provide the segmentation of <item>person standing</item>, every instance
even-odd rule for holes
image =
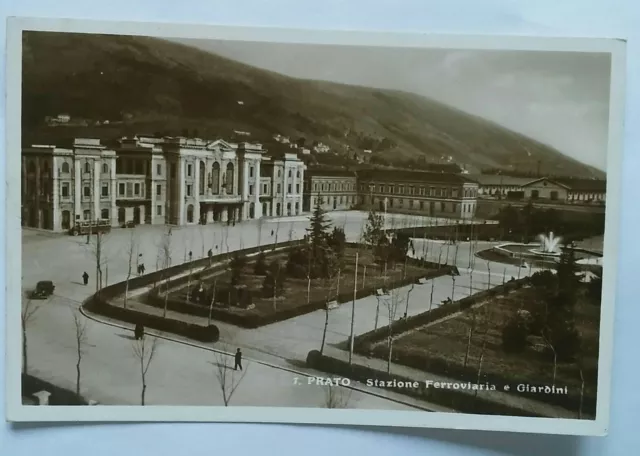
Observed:
[[[235,363],[234,370],[237,370],[239,367],[241,371],[242,369],[242,353],[240,348],[238,348],[236,353],[235,356]]]
[[[89,276],[87,272],[85,270],[82,276],[84,285],[88,285]]]

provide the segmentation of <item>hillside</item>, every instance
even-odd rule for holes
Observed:
[[[266,141],[277,133],[296,139],[303,136],[309,144],[316,139],[345,154],[347,150],[373,149],[373,155],[387,161],[410,159],[438,163],[449,158],[475,172],[481,168],[505,168],[522,172],[535,171],[540,163],[542,173],[591,177],[603,174],[564,155],[554,149],[482,119],[414,94],[295,79],[246,65],[190,47],[157,39],[140,37],[27,32],[23,39],[23,136],[26,141],[53,141],[73,135],[113,138],[124,134],[155,133],[178,135],[186,130],[204,137],[220,137],[232,139],[234,130],[251,132],[250,141]],[[44,118],[61,113],[92,121],[90,127],[45,127]],[[110,120],[109,126],[92,126],[96,120]]]

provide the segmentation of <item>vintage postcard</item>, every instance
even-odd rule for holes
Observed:
[[[9,421],[208,421],[322,423],[603,435],[608,427],[620,188],[625,42],[611,39],[446,36],[12,18],[8,25],[7,96],[7,385]]]

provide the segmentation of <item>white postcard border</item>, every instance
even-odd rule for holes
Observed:
[[[605,435],[608,429],[613,347],[614,302],[617,279],[618,238],[621,212],[621,182],[625,85],[625,41],[618,39],[571,37],[490,36],[472,35],[438,35],[415,33],[338,31],[181,24],[12,17],[8,19],[7,29],[6,92],[6,253],[6,406],[8,421],[60,422],[159,421],[186,422],[212,421],[227,422],[253,422],[439,428],[581,435]],[[582,420],[551,418],[536,418],[413,411],[335,410],[279,407],[153,406],[66,406],[45,407],[23,406],[21,402],[21,341],[20,297],[21,293],[21,263],[20,180],[21,118],[22,34],[23,30],[152,36],[168,38],[216,39],[245,41],[397,47],[416,47],[481,50],[522,50],[592,52],[611,53],[611,78],[607,169],[607,197],[605,223],[603,292],[601,314],[597,415],[595,420]]]

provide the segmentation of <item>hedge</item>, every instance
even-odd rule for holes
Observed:
[[[186,337],[202,342],[217,342],[220,334],[218,328],[214,325],[204,326],[185,322],[178,320],[167,318],[138,311],[115,306],[97,296],[94,296],[85,302],[84,307],[91,312],[107,317],[134,324],[141,324],[146,328],[152,328],[161,331],[168,332]]]
[[[498,403],[479,396],[475,397],[459,390],[431,388],[426,388],[424,381],[419,381],[419,388],[388,387],[384,388],[392,391],[465,413],[496,415],[506,415],[532,417],[539,417],[543,415]],[[415,382],[416,380],[357,364],[350,365],[345,361],[323,355],[318,350],[312,350],[307,357],[306,363],[308,367],[324,372],[341,376],[366,384],[368,380],[407,382]]]
[[[84,398],[71,391],[52,384],[33,376],[23,373],[22,372],[21,383],[22,397],[31,397],[36,393],[43,390],[50,393],[49,400],[49,405],[61,405],[65,406],[88,405],[88,401]]]

